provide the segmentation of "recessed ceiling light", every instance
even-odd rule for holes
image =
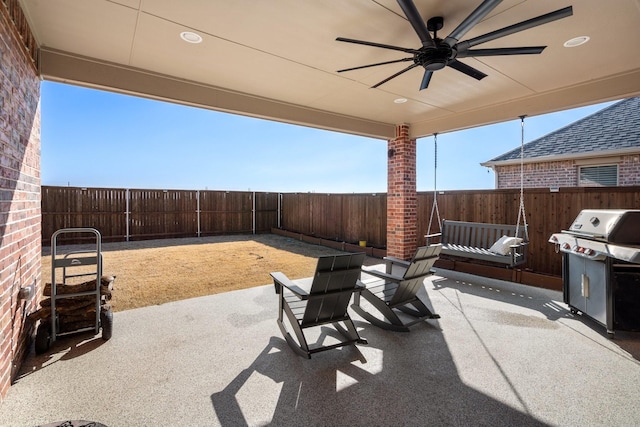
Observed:
[[[180,37],[186,42],[195,44],[200,43],[204,40],[202,38],[200,35],[193,32],[186,31],[180,33]]]
[[[590,36],[578,36],[580,37],[576,37],[569,40],[564,43],[564,47],[576,47],[586,43],[590,40]]]
[[[405,98],[398,98],[394,100],[394,103],[399,104],[406,103],[408,100]]]

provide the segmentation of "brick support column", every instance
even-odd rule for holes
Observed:
[[[396,129],[396,137],[388,142],[388,180],[387,203],[387,255],[407,260],[414,255],[417,245],[417,206],[416,183],[416,139],[409,139],[409,125],[399,125]]]

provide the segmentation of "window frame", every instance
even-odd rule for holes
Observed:
[[[578,179],[577,185],[580,187],[591,187],[595,186],[602,187],[617,187],[619,184],[619,175],[620,171],[619,164],[615,163],[607,163],[605,164],[599,164],[579,165],[578,168],[577,181]],[[583,181],[583,169],[593,169],[610,168],[615,167],[615,184],[603,184],[600,182],[591,180],[589,183]]]

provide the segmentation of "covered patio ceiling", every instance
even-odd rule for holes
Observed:
[[[572,5],[574,15],[476,46],[480,48],[548,46],[540,55],[498,56],[465,58],[460,61],[488,75],[479,81],[449,67],[435,71],[428,89],[419,90],[424,70],[419,66],[376,88],[370,87],[407,66],[403,62],[338,73],[339,69],[399,59],[408,56],[404,52],[336,41],[336,36],[416,49],[422,44],[396,0],[281,0],[275,1],[223,0],[19,0],[40,48],[40,70],[44,79],[115,91],[217,110],[382,139],[393,138],[396,124],[409,123],[413,138],[513,119],[520,115],[536,115],[640,94],[640,3],[636,0],[504,0],[460,39],[465,40]],[[437,36],[444,38],[480,4],[481,0],[415,0],[416,8],[424,20],[434,16],[444,16],[444,27]],[[589,36],[589,42],[579,47],[563,47],[564,42],[579,36]],[[202,43],[187,43],[179,35],[188,31],[202,36]],[[404,97],[405,103],[393,102]]]

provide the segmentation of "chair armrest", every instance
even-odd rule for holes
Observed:
[[[394,282],[399,282],[403,280],[403,278],[398,276],[395,276],[391,274],[379,271],[380,270],[369,269],[364,267],[363,266],[362,271],[373,276]]]
[[[412,262],[400,259],[393,257],[387,256],[382,259],[386,261],[387,262],[393,264],[397,264],[401,265],[405,267],[408,267],[411,263]]]
[[[429,246],[433,238],[440,237],[441,239],[439,240],[442,240],[442,232],[438,232],[440,233],[434,233],[425,235],[424,238],[425,236],[427,246]]]
[[[523,242],[513,245],[511,245],[509,246],[512,251],[514,251],[520,248],[527,246],[530,243],[528,242]]]
[[[523,242],[514,245],[510,245],[510,253],[511,261],[514,265],[520,256],[522,262],[526,262],[526,252],[527,254],[526,246],[528,246],[529,242]]]
[[[385,261],[386,267],[385,269],[386,273],[391,274],[393,269],[393,265],[399,265],[405,269],[409,267],[410,263],[411,262],[407,261],[393,257],[387,256],[382,259]]]
[[[274,284],[276,293],[281,293],[281,287],[284,286],[302,300],[308,299],[309,293],[305,290],[301,288],[288,278],[284,273],[280,272],[272,272],[270,274],[274,280]]]

